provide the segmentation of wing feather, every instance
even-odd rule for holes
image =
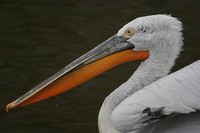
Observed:
[[[150,119],[147,115],[142,112],[148,107],[152,108],[156,108],[165,107],[162,111],[162,115],[169,115],[173,113],[180,113],[185,114],[193,112],[200,109],[200,60],[199,60],[182,69],[163,78],[162,78],[130,96],[117,106],[117,108],[113,111],[111,116],[111,120],[114,126],[119,130],[125,132],[129,132],[148,125],[144,123],[145,120]]]

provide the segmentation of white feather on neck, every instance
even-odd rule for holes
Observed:
[[[170,36],[163,35],[159,33],[155,33],[155,36],[151,37],[152,39],[149,41],[148,39],[148,44],[143,43],[142,45],[138,46],[136,45],[136,48],[133,50],[141,50],[146,45],[150,45],[148,50],[150,51],[150,56],[148,59],[141,63],[137,70],[134,73],[129,79],[114,91],[108,96],[106,98],[104,101],[99,113],[98,121],[99,131],[101,133],[121,133],[115,129],[112,125],[110,118],[112,111],[125,99],[134,93],[148,85],[161,78],[167,75],[174,64],[175,60],[178,56],[181,50],[181,48],[183,44],[182,39],[182,35],[181,31],[182,27],[180,21],[173,21],[179,24],[175,24],[175,29],[177,29],[177,31],[175,32],[171,32],[173,33],[168,35]],[[133,21],[124,26],[123,28],[119,30],[118,35],[120,35],[120,31],[122,34],[124,30],[132,24],[134,25],[136,23],[133,19]],[[135,42],[142,38],[137,39],[137,35],[133,40],[135,45],[136,44],[141,44],[139,42]],[[172,17],[166,15],[163,15],[164,19],[167,16],[167,19]],[[157,17],[163,16],[161,15],[154,15]],[[158,19],[154,18],[154,22]],[[174,17],[173,20],[177,20]],[[145,20],[139,20],[139,22]]]
[[[104,101],[99,113],[99,117],[98,121],[99,125],[99,129],[100,133],[121,133],[115,129],[112,125],[110,120],[110,116],[113,110],[125,99],[131,95],[139,90],[155,81],[168,74],[173,64],[172,62],[170,65],[163,66],[163,65],[161,62],[159,66],[157,62],[157,67],[154,67],[154,63],[149,59],[144,62],[141,63],[139,67],[135,72],[128,80],[115,90],[108,96],[106,98]],[[147,63],[150,62],[152,63]]]

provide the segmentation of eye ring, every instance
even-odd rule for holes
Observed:
[[[128,38],[130,38],[134,35],[135,31],[131,28],[127,28],[129,29],[126,29],[123,35],[123,37]]]

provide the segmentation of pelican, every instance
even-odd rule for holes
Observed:
[[[142,132],[143,129],[167,119],[172,119],[178,116],[176,114],[188,114],[196,111],[200,109],[200,60],[193,63],[178,71],[168,75],[182,49],[183,44],[182,29],[182,23],[177,18],[167,15],[157,14],[159,15],[155,15],[140,17],[135,19],[124,26],[114,35],[93,49],[71,63],[49,78],[6,106],[7,111],[13,108],[19,107],[34,103],[59,94],[77,86],[114,67],[125,62],[128,62],[136,60],[141,60],[141,64],[129,79],[106,97],[99,112],[98,121],[99,133],[131,133]],[[187,131],[181,130],[182,133],[186,133]]]

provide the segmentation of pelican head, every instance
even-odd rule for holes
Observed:
[[[130,32],[133,34],[127,41],[134,45],[133,51],[148,51],[149,55],[147,59],[143,61],[138,69],[143,70],[141,67],[146,67],[145,71],[149,73],[143,74],[146,72],[141,72],[140,75],[142,74],[144,75],[148,75],[148,78],[144,81],[139,81],[143,84],[142,88],[143,87],[153,82],[162,77],[166,76],[174,65],[176,60],[182,49],[183,44],[182,29],[182,22],[180,21],[176,18],[169,15],[153,15],[149,16],[141,17],[135,19],[124,26],[118,31],[117,36],[126,36],[126,34]],[[132,75],[135,75],[140,72],[136,72]],[[140,87],[138,90],[141,89]]]
[[[176,18],[172,17],[168,15],[153,15],[151,16],[140,17],[136,19],[135,19],[127,24],[118,31],[117,36],[125,36],[125,34],[130,32],[133,34],[127,41],[131,43],[135,46],[133,50],[138,51],[142,51],[146,50],[150,52],[150,56],[149,59],[152,58],[158,61],[159,56],[165,56],[165,60],[163,57],[162,60],[169,61],[174,62],[176,58],[179,54],[183,44],[182,31],[182,23]]]
[[[163,68],[163,72],[160,72],[160,77],[168,73],[178,55],[182,45],[183,45],[182,38],[182,25],[180,21],[175,18],[168,15],[153,15],[151,16],[141,17],[134,20],[127,24],[123,27],[113,36],[90,51],[74,61],[55,74],[32,89],[31,90],[14,101],[8,104],[6,108],[7,111],[13,108],[24,106],[33,103],[40,101],[45,99],[59,94],[77,86],[110,69],[116,66],[125,62],[129,62],[135,60],[142,60],[143,64],[148,62],[154,65],[155,62],[164,62]],[[148,83],[152,81],[149,80]]]

